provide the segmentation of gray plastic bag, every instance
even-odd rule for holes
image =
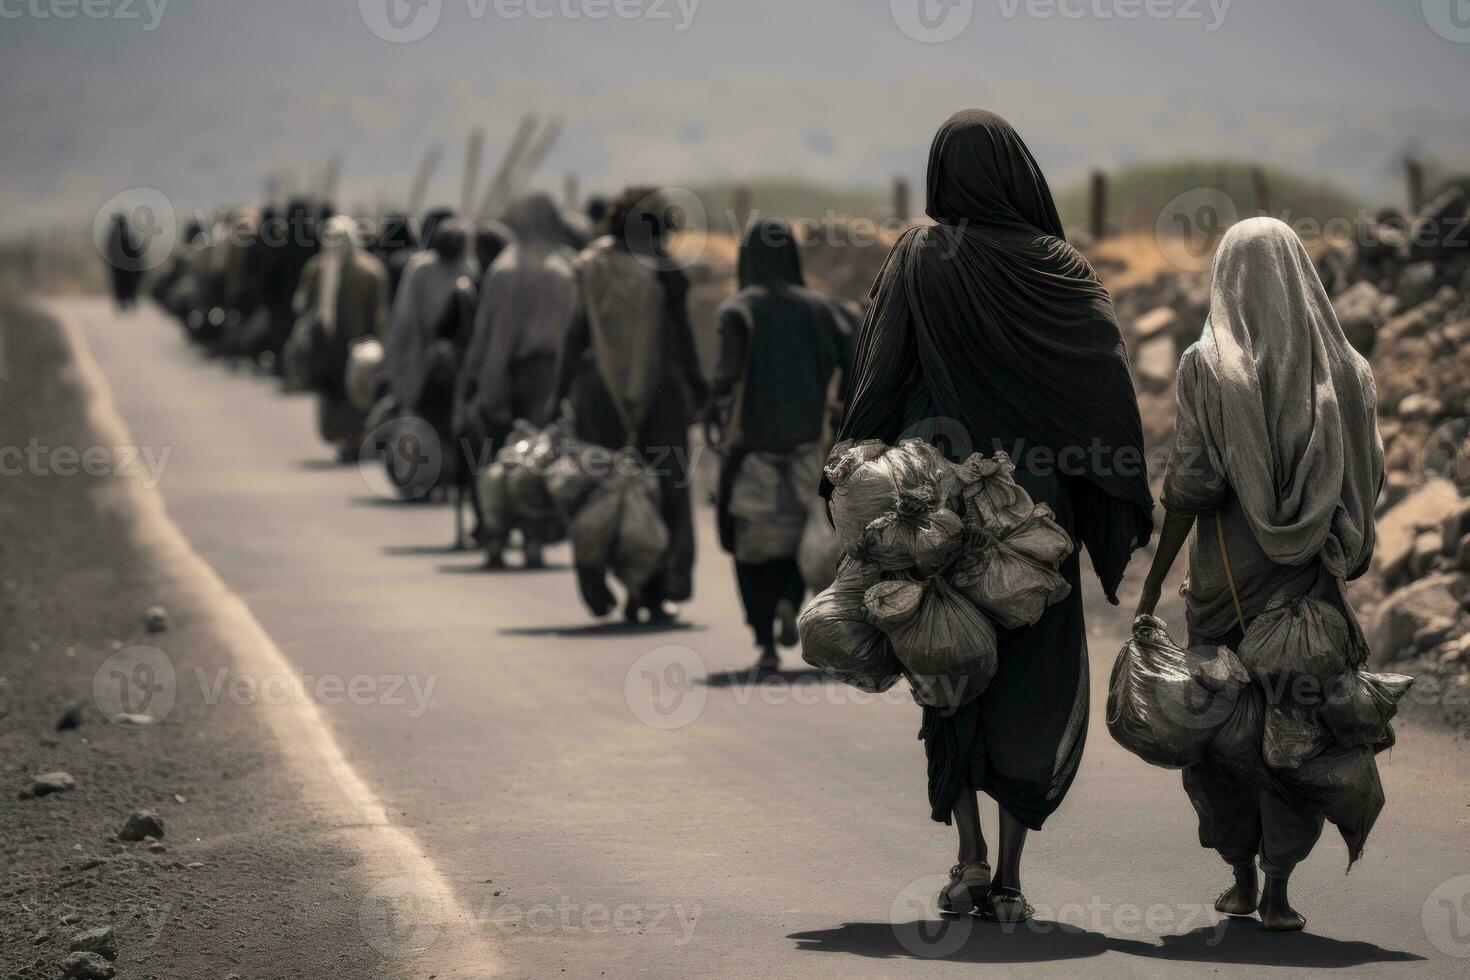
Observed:
[[[1060,564],[1072,552],[1074,544],[1046,505],[1033,505],[1031,517],[1020,523],[994,532],[985,531],[981,544],[960,560],[950,578],[956,588],[1005,628],[1014,629],[1034,625],[1049,607],[1070,595],[1071,586],[1058,571]]]
[[[845,558],[836,578],[827,589],[811,601],[798,620],[803,660],[842,682],[871,693],[881,693],[891,688],[903,672],[888,636],[868,621],[863,596],[880,579],[877,567]]]
[[[942,503],[932,456],[919,450],[915,440],[907,440],[905,444],[870,458],[871,454],[881,443],[863,443],[843,449],[840,445],[829,460],[826,473],[833,486],[830,502],[832,520],[847,555],[862,559],[865,532],[875,520],[900,510],[912,514],[935,509]]]
[[[871,620],[893,640],[896,654],[907,669],[918,675],[943,675],[962,670],[983,686],[988,684],[998,665],[996,631],[990,620],[940,577],[921,583],[902,581],[879,582],[866,592],[865,601]]]
[[[669,545],[669,533],[658,508],[658,479],[644,469],[620,465],[599,483],[572,519],[570,530],[575,559],[579,565],[608,567],[626,587],[635,592],[642,589],[663,564]]]
[[[802,576],[809,590],[814,593],[820,593],[832,584],[837,574],[839,562],[843,555],[841,543],[828,518],[825,506],[819,502],[811,507],[798,550],[797,559]]]
[[[488,467],[477,477],[475,489],[480,506],[481,520],[486,530],[495,535],[502,536],[514,529],[517,523],[509,486],[509,469],[501,463],[495,463]]]
[[[1110,680],[1106,722],[1110,733],[1121,746],[1151,764],[1166,768],[1182,768],[1200,761],[1215,734],[1232,716],[1246,686],[1220,683],[1218,692],[1202,681],[1209,663],[1233,656],[1224,647],[1198,652],[1183,649],[1170,640],[1165,622],[1155,617],[1142,615],[1134,623],[1133,636],[1119,653]],[[1239,676],[1228,664],[1224,669],[1208,671],[1223,677]]]
[[[1350,670],[1335,677],[1327,685],[1319,715],[1322,722],[1332,733],[1340,746],[1347,747],[1376,744],[1381,741],[1390,722],[1397,714],[1399,702],[1414,684],[1414,678],[1400,674],[1381,674]]]
[[[944,569],[965,543],[964,523],[957,514],[945,508],[933,509],[924,508],[913,514],[901,510],[886,514],[871,523],[864,534],[863,555],[886,572],[915,571],[922,578],[932,577]]]
[[[1276,770],[1295,770],[1327,748],[1332,742],[1332,736],[1316,718],[1316,708],[1293,704],[1270,705],[1266,712],[1263,749],[1267,765]]]
[[[1015,466],[1008,454],[1001,452],[989,458],[977,452],[956,469],[965,505],[963,511],[967,523],[997,533],[1014,529],[1030,519],[1034,511],[1034,504],[1028,493],[1014,481]]]
[[[1348,623],[1340,611],[1327,602],[1308,596],[1286,599],[1278,595],[1250,625],[1238,652],[1241,660],[1275,701],[1297,692],[1299,679],[1302,691],[1318,698],[1328,681],[1349,667],[1352,644]]]
[[[1385,797],[1373,750],[1365,745],[1349,749],[1333,749],[1318,754],[1295,769],[1283,771],[1280,776],[1290,792],[1307,800],[1321,809],[1328,820],[1337,827],[1349,851],[1349,868],[1362,854],[1368,837],[1385,803]]]

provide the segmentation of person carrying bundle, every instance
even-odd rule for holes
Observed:
[[[1215,257],[1210,313],[1201,340],[1184,354],[1178,373],[1178,421],[1162,497],[1169,516],[1137,611],[1152,615],[1171,567],[1198,522],[1191,549],[1187,599],[1189,646],[1223,646],[1236,654],[1257,685],[1243,696],[1259,706],[1249,724],[1235,720],[1250,748],[1222,758],[1219,737],[1183,773],[1185,789],[1200,816],[1200,839],[1234,867],[1236,881],[1215,906],[1229,916],[1258,913],[1270,931],[1300,931],[1306,920],[1289,904],[1287,886],[1292,869],[1312,851],[1328,815],[1339,825],[1355,860],[1383,801],[1373,754],[1392,738],[1387,724],[1410,679],[1359,672],[1369,653],[1343,584],[1367,572],[1375,545],[1374,509],[1384,478],[1384,452],[1376,421],[1376,387],[1368,363],[1349,345],[1307,251],[1291,228],[1276,219],[1256,218],[1232,227]],[[1256,862],[1267,879],[1261,895]]]
[[[627,597],[625,615],[629,622],[673,620],[675,613],[668,604],[691,599],[695,546],[688,466],[688,428],[707,398],[707,386],[697,359],[688,312],[688,279],[667,254],[668,214],[654,188],[636,188],[626,191],[611,209],[610,234],[593,243],[576,260],[580,307],[562,343],[550,415],[559,415],[564,399],[571,413],[573,438],[609,450],[629,449],[656,487],[657,507],[669,539],[660,568]],[[578,578],[584,600],[595,615],[606,615],[617,603],[608,586],[605,566],[584,564],[579,555]]]
[[[457,440],[480,467],[489,464],[504,445],[514,423],[522,419],[537,431],[549,424],[558,352],[579,303],[573,266],[575,237],[562,221],[560,211],[546,194],[534,194],[512,202],[503,216],[510,244],[493,259],[482,279],[474,329],[456,385],[454,428]],[[502,567],[505,542],[500,529],[489,529],[481,519],[475,542],[487,550],[487,567]],[[541,542],[533,525],[522,526],[526,567],[537,568],[544,564]]]
[[[330,218],[322,232],[322,252],[308,261],[296,299],[298,322],[287,350],[294,350],[303,386],[317,392],[319,429],[323,439],[336,448],[339,461],[352,462],[358,458],[365,415],[349,401],[346,380],[350,349],[359,338],[382,338],[388,310],[388,276],[381,262],[361,246],[357,224],[347,216]]]
[[[718,311],[720,344],[711,411],[723,424],[724,450],[718,494],[720,545],[734,557],[740,594],[760,654],[757,671],[779,669],[774,623],[781,622],[781,644],[790,647],[797,643],[796,620],[807,591],[796,557],[817,483],[816,472],[826,454],[827,418],[833,380],[846,364],[847,337],[839,329],[833,302],[805,286],[798,247],[791,227],[780,219],[764,219],[751,226],[742,244],[738,270],[739,292]]]
[[[423,485],[419,479],[422,458],[400,458],[389,448],[390,473],[396,484],[412,498],[421,498],[437,486],[454,486],[462,459],[451,432],[455,382],[473,325],[476,300],[468,224],[448,217],[437,222],[428,249],[409,263],[390,315],[385,360],[391,398],[396,401],[398,415],[420,419],[431,427],[437,439],[440,465],[434,486]],[[394,466],[395,457],[404,466]]]
[[[896,243],[874,286],[873,302],[857,344],[852,400],[838,441],[875,440],[892,447],[911,435],[939,443],[953,462],[1003,451],[1014,457],[1014,481],[1072,541],[1084,543],[1107,596],[1113,601],[1131,554],[1151,538],[1153,503],[1144,466],[1141,423],[1124,345],[1109,296],[1085,258],[1067,243],[1047,182],[1019,134],[1000,116],[975,109],[955,114],[938,131],[929,156],[927,213],[936,224],[909,230]],[[1064,799],[1080,765],[1087,732],[1089,679],[1078,551],[1074,547],[1058,564],[1067,595],[1045,609],[1033,626],[997,629],[995,673],[980,698],[953,710],[925,706],[921,735],[927,750],[932,819],[959,826],[959,860],[939,900],[941,909],[1009,922],[1032,915],[1021,889],[1020,859],[1028,830],[1039,830]],[[978,791],[994,797],[1000,808],[999,855],[993,870],[979,818]]]

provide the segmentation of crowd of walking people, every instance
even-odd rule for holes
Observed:
[[[1156,514],[1129,360],[1110,297],[1086,258],[1068,243],[1045,177],[1016,130],[995,114],[973,110],[952,116],[936,136],[929,161],[927,221],[899,239],[875,284],[864,316],[806,284],[792,227],[769,217],[747,227],[738,262],[738,291],[717,311],[715,368],[708,378],[697,355],[687,276],[669,256],[670,215],[656,188],[636,188],[572,214],[543,194],[525,194],[482,222],[442,209],[426,215],[342,216],[322,200],[233,210],[213,228],[193,227],[151,290],[198,344],[222,357],[249,361],[318,396],[321,434],[344,462],[377,453],[406,500],[448,495],[470,508],[476,524],[453,543],[483,549],[494,567],[517,545],[525,568],[543,565],[546,545],[570,537],[582,599],[599,618],[617,609],[609,572],[623,584],[623,614],[630,623],[666,623],[692,595],[695,540],[688,453],[691,428],[703,421],[722,458],[716,501],[720,546],[729,551],[762,671],[779,667],[778,645],[795,645],[806,599],[886,547],[888,564],[871,567],[869,604],[909,587],[930,612],[966,588],[995,620],[987,678],[964,699],[922,702],[932,819],[958,826],[960,854],[939,907],[1011,922],[1030,916],[1019,873],[1025,840],[1059,809],[1079,769],[1088,730],[1089,667],[1081,586],[1082,550],[1114,605],[1132,555],[1152,540]],[[1198,520],[1216,519],[1219,536],[1197,535],[1187,596],[1190,641],[1235,652],[1249,645],[1256,622],[1292,603],[1317,602],[1345,622],[1343,663],[1359,667],[1367,652],[1342,583],[1364,572],[1373,547],[1373,508],[1384,479],[1371,372],[1346,342],[1314,267],[1290,228],[1262,218],[1239,226],[1222,247],[1209,322],[1181,366],[1178,441],[1165,485],[1164,539],[1137,612],[1151,618],[1168,570]],[[1183,780],[1200,818],[1200,839],[1234,867],[1235,883],[1216,906],[1227,915],[1257,914],[1271,930],[1301,929],[1285,883],[1337,810],[1263,758],[1259,710],[1252,759],[1217,760],[1203,741]],[[1027,526],[1067,543],[1047,569],[1047,597],[1019,627],[988,599],[981,571],[964,581],[954,569],[972,553],[942,539],[952,532],[983,554],[1005,545],[993,495],[1002,483]],[[915,437],[968,467],[972,452],[1008,454],[968,468],[894,472],[876,520],[845,548],[826,520],[852,473]],[[1372,731],[1323,731],[1315,755],[1367,763],[1392,740],[1387,717]],[[873,686],[926,679],[874,632],[884,666]],[[1000,837],[994,864],[980,825],[979,793],[999,803]],[[914,575],[887,534],[907,528],[906,555],[953,555]],[[1323,701],[1271,705],[1304,725]],[[447,448],[430,468],[406,437]],[[118,277],[120,303],[138,287]],[[1368,829],[1355,826],[1354,857]]]

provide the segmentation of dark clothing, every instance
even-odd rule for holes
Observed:
[[[110,267],[113,295],[118,307],[125,308],[135,305],[142,279],[141,267],[146,256],[146,248],[141,247],[132,234],[126,216],[120,214],[113,217],[106,247],[106,257]]]
[[[1077,530],[1109,599],[1113,601],[1131,555],[1152,537],[1153,501],[1147,476],[1140,418],[1126,350],[1108,293],[1085,258],[1067,243],[1045,180],[1021,139],[1005,121],[987,112],[958,113],[936,135],[929,167],[929,214],[940,224],[910,230],[897,242],[874,286],[874,301],[857,346],[852,403],[838,440],[880,439],[891,444],[902,435],[902,410],[911,382],[927,387],[955,438],[990,453],[997,444],[1021,461],[1023,454],[1064,474],[1077,518]]]
[[[690,487],[688,434],[695,408],[705,400],[708,392],[696,355],[688,311],[688,281],[682,272],[643,270],[656,277],[664,295],[651,358],[656,373],[650,399],[630,442],[622,415],[597,364],[584,289],[582,308],[566,332],[558,362],[555,403],[569,398],[574,414],[573,437],[608,449],[633,448],[658,472],[661,494],[661,513],[671,536],[664,571],[648,583],[641,600],[650,607],[666,600],[680,602],[692,597],[695,542]]]
[[[774,641],[774,623],[779,602],[783,599],[790,601],[794,609],[800,609],[805,598],[806,587],[798,565],[794,557],[761,563],[735,563],[737,579],[747,622],[753,631],[757,647],[769,647]]]
[[[956,460],[1004,449],[1015,457],[1017,481],[1037,502],[1049,505],[1070,537],[1085,544],[1106,593],[1113,602],[1131,554],[1152,536],[1152,498],[1144,466],[1141,423],[1124,345],[1108,294],[1084,257],[1067,244],[1046,182],[1021,139],[1005,121],[989,113],[967,111],[949,120],[934,139],[929,168],[929,213],[938,225],[909,231],[896,244],[874,286],[874,301],[857,346],[852,402],[838,439],[877,439],[892,444],[909,435],[924,438]],[[983,790],[1025,825],[1038,830],[1061,803],[1080,765],[1088,719],[1089,672],[1078,553],[1072,554],[1059,569],[1072,591],[1028,629],[998,630],[999,670],[984,695],[956,713],[925,709],[921,736],[927,745],[932,817],[946,823],[960,791]]]

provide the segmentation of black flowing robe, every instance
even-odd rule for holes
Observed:
[[[839,438],[895,441],[918,434],[959,460],[974,451],[1011,453],[1017,465],[1016,480],[1039,502],[1052,506],[1059,522],[1087,551],[1108,598],[1113,602],[1131,554],[1151,538],[1153,503],[1146,472],[1141,423],[1124,345],[1108,295],[1084,256],[1068,245],[1045,178],[1015,129],[995,114],[973,110],[953,116],[936,135],[928,167],[928,214],[937,224],[908,231],[896,244],[873,289],[873,303],[857,346],[852,401]],[[1088,669],[1078,553],[1060,569],[1072,587],[1070,596],[1025,630],[999,630],[999,670],[985,694],[968,708],[948,712],[925,708],[922,733],[929,759],[933,819],[948,823],[956,798],[963,791],[984,790],[1027,826],[1038,829],[1062,801],[1081,762],[1088,715]]]

